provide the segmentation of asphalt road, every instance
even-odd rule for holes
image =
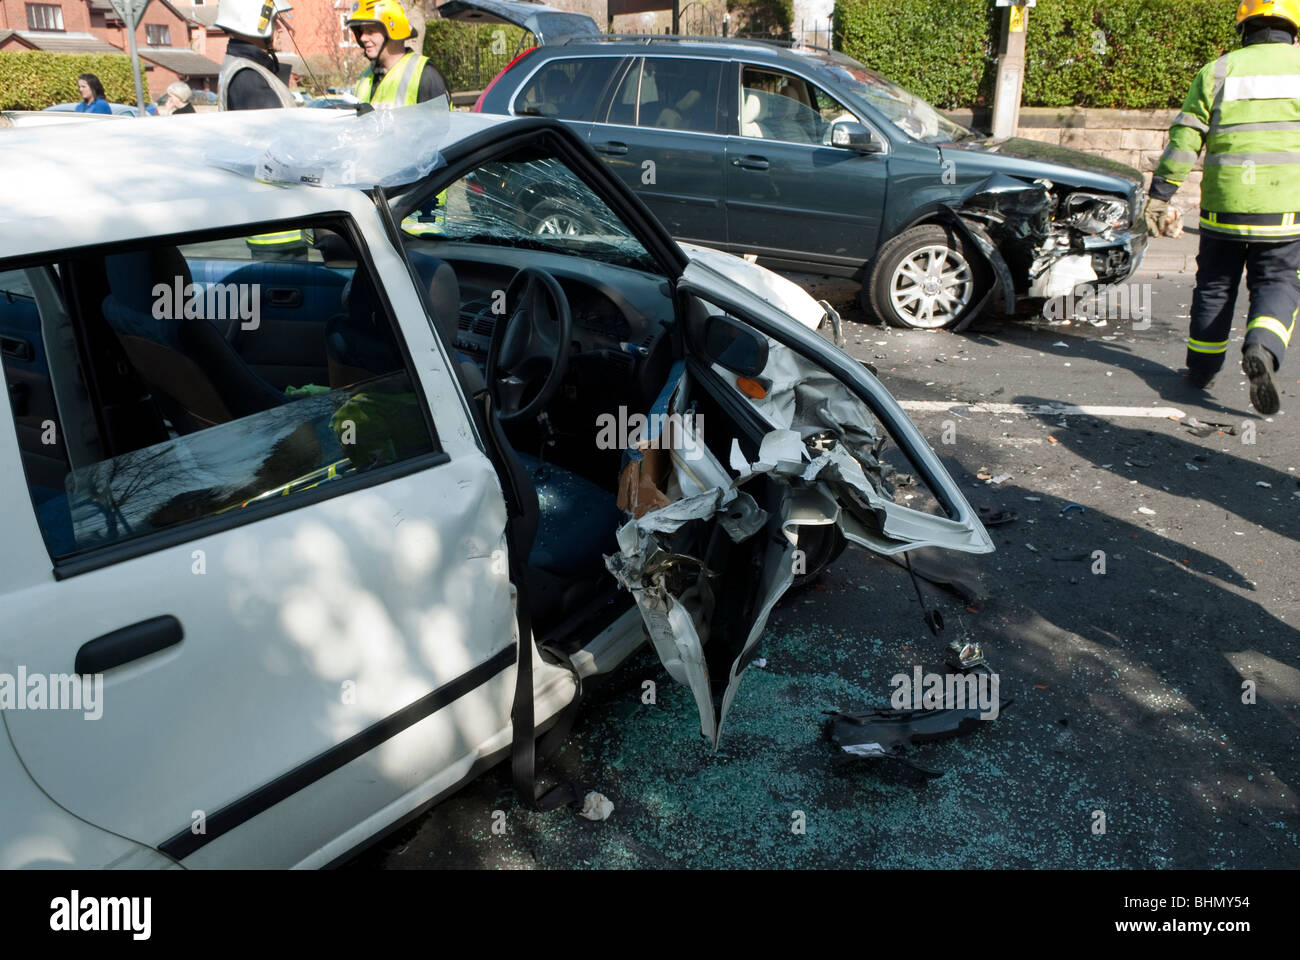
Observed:
[[[897,399],[931,404],[910,412],[975,508],[1008,521],[990,528],[998,552],[953,563],[979,596],[972,602],[935,587],[925,592],[948,622],[943,642],[929,635],[907,574],[853,547],[813,586],[788,596],[774,614],[764,644],[765,666],[747,672],[717,755],[700,738],[692,699],[646,651],[592,695],[554,768],[611,798],[616,810],[605,822],[588,822],[569,810],[534,815],[515,803],[504,764],[353,862],[352,868],[525,867],[875,867],[1211,868],[1300,866],[1300,660],[1299,477],[1297,473],[1299,368],[1293,363],[1280,379],[1283,411],[1270,419],[1255,415],[1235,360],[1245,320],[1238,321],[1228,368],[1206,395],[1190,390],[1180,377],[1192,277],[1146,273],[1154,320],[1145,331],[1118,317],[1101,326],[985,319],[964,334],[901,332],[863,323],[852,284],[805,277],[795,279],[843,309],[850,353],[873,364]],[[822,733],[825,710],[888,705],[890,675],[941,662],[943,645],[951,636],[979,640],[1014,706],[967,738],[919,747],[911,757],[946,774],[932,781],[876,760],[838,769]],[[1129,415],[1066,415],[976,404],[1125,406]],[[1164,414],[1130,415],[1154,407],[1172,407],[1207,425],[1198,429]],[[645,679],[657,681],[657,703],[640,699]]]

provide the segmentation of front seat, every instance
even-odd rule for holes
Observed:
[[[757,120],[762,108],[762,103],[758,95],[753,92],[747,92],[743,100],[741,116],[741,132],[744,137],[763,138],[764,133]]]
[[[527,483],[521,492],[525,514],[524,529],[535,529],[528,561],[529,592],[535,619],[543,626],[553,623],[591,592],[591,586],[604,572],[603,555],[616,549],[615,532],[622,518],[613,493],[569,470],[554,464],[542,464],[536,457],[514,450],[506,439],[507,458],[513,460],[509,469]],[[463,383],[473,393],[483,385],[483,374],[472,360],[455,351],[460,306],[458,282],[454,271],[444,260],[408,249],[408,256],[419,277],[429,311],[448,350],[458,357]]]
[[[182,316],[156,319],[154,289],[160,283],[174,290],[178,280],[183,290],[192,280],[188,265],[177,247],[160,247],[155,249],[104,257],[110,293],[102,300],[101,311],[139,375],[146,381],[178,431],[183,433],[247,416],[286,403],[286,396],[251,370],[210,319],[184,317],[183,304],[174,304],[172,312]]]

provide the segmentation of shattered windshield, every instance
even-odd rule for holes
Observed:
[[[974,136],[969,130],[946,117],[927,102],[862,65],[848,59],[838,57],[833,60],[823,58],[815,69],[826,80],[837,83],[874,107],[902,131],[912,137],[927,142],[952,142]]]
[[[416,211],[402,222],[402,230],[413,236],[550,251],[658,273],[655,261],[617,215],[559,159],[545,158],[522,161],[506,160],[484,164],[450,186],[425,208]]]

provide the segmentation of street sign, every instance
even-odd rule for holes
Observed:
[[[151,0],[108,0],[115,11],[124,22],[129,20],[137,25]]]
[[[137,49],[136,32],[137,26],[151,0],[109,0],[111,5],[125,23],[128,42],[128,51],[131,62],[138,109],[140,118],[146,117],[141,71]]]

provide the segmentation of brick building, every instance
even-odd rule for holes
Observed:
[[[126,26],[107,0],[0,0],[0,50],[39,50],[56,53],[118,53],[127,50]],[[182,79],[196,89],[215,89],[220,63],[191,49],[191,21],[169,0],[152,0],[137,25],[136,40],[145,82],[152,100],[160,98],[168,85]]]

